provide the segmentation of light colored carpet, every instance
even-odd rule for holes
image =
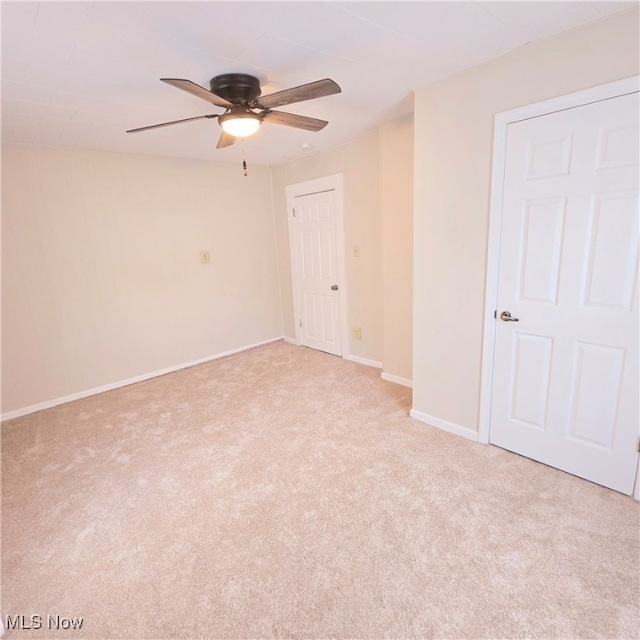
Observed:
[[[639,634],[639,511],[637,503],[624,496],[502,450],[453,436],[408,418],[411,390],[380,380],[379,371],[315,351],[278,342],[223,359],[7,422],[2,430],[2,615],[42,615],[41,631],[7,631],[5,638],[580,638],[636,639]],[[47,630],[47,615],[84,618],[82,631]]]

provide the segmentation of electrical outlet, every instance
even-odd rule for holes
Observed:
[[[362,328],[358,326],[357,326],[353,328],[353,332],[354,338],[359,339],[363,338],[362,337]]]
[[[210,252],[208,251],[201,251],[200,254],[201,263],[206,264],[210,263]]]

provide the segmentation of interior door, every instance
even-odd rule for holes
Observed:
[[[298,295],[300,314],[299,323],[303,345],[337,355],[342,355],[340,320],[339,288],[337,270],[335,191],[328,191],[298,196],[294,200],[295,228],[299,290]]]
[[[638,207],[639,107],[637,92],[510,124],[508,128],[491,413],[489,442],[627,494],[632,493],[638,459]]]

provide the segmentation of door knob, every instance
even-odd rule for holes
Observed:
[[[331,290],[336,291],[337,291],[339,287],[338,286],[337,284],[333,284],[335,285],[331,286]]]
[[[500,319],[505,322],[517,322],[520,320],[517,318],[512,317],[509,311],[502,311],[500,315]]]

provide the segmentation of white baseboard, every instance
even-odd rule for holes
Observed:
[[[478,441],[478,432],[444,420],[423,413],[412,408],[410,412],[410,417],[435,427],[453,434],[458,435],[473,441]]]
[[[381,374],[382,379],[393,383],[412,388],[412,380],[389,374],[383,371]]]
[[[344,359],[368,366],[382,369],[382,363],[357,356],[351,354],[347,354],[343,356]]]
[[[350,354],[346,354],[342,357],[346,360],[352,361],[361,364],[377,368],[382,368],[382,363]],[[283,339],[285,342],[293,345],[302,346],[302,343],[297,341],[295,338],[284,336]]]
[[[9,420],[80,399],[140,382],[200,364],[232,355],[263,345],[282,340],[282,337],[272,339],[241,347],[203,358],[149,373],[105,385],[84,391],[4,413],[0,415],[0,421]]]

